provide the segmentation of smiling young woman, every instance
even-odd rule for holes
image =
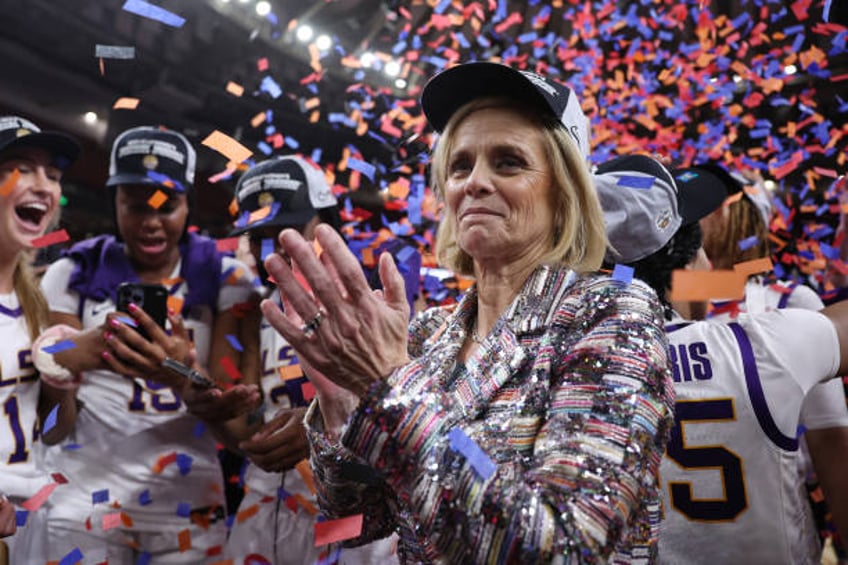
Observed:
[[[69,430],[67,411],[73,404],[73,394],[54,388],[40,378],[31,361],[32,343],[47,323],[47,304],[29,270],[29,254],[33,240],[43,235],[54,223],[61,195],[60,182],[64,171],[79,154],[79,146],[72,138],[53,132],[42,132],[35,124],[16,116],[1,116],[0,121],[0,339],[3,343],[0,354],[0,478],[0,517],[12,512],[11,523],[0,518],[0,536],[15,532],[14,505],[19,504],[33,496],[48,480],[37,443],[59,441]],[[30,512],[23,527],[8,542],[11,562],[40,562],[45,560],[46,533],[45,510]],[[55,425],[44,423],[57,405]]]

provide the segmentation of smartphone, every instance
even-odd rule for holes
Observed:
[[[141,308],[161,327],[165,328],[167,316],[167,305],[168,291],[163,285],[146,283],[125,282],[120,284],[117,290],[117,310],[122,312],[129,313],[128,305],[132,303]],[[151,339],[140,325],[136,330],[147,339]]]

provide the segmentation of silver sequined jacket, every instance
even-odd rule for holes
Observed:
[[[399,532],[399,556],[403,562],[483,563],[535,563],[651,562],[655,556],[659,516],[658,469],[672,420],[673,395],[661,309],[653,292],[640,282],[625,284],[600,275],[574,277],[569,270],[541,267],[534,272],[476,353],[464,366],[456,360],[477,304],[476,287],[472,288],[452,312],[440,307],[420,314],[410,326],[410,352],[414,360],[376,385],[350,418],[340,444],[329,443],[314,405],[306,418],[320,506],[327,518],[364,514],[363,535],[347,544],[359,544]]]

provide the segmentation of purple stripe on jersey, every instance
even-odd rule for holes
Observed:
[[[687,322],[683,322],[672,324],[667,324],[664,329],[667,334],[678,330],[686,327],[692,324],[693,322],[689,321]]]
[[[18,308],[12,309],[6,307],[0,304],[0,314],[13,318],[17,318],[21,316],[23,312],[21,305]]]
[[[787,451],[795,451],[799,448],[797,439],[785,435],[779,430],[770,413],[757,369],[755,356],[749,339],[745,330],[736,322],[727,324],[734,334],[739,345],[742,357],[747,388],[750,399],[757,419],[762,429],[771,440],[779,447]]]
[[[777,308],[780,309],[786,308],[789,300],[793,291],[798,286],[797,282],[789,286],[790,291],[786,293],[782,294],[778,302]]]

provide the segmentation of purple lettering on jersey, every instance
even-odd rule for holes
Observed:
[[[102,302],[109,298],[116,303],[116,293],[118,285],[123,282],[138,282],[139,279],[124,250],[124,245],[111,235],[104,235],[79,242],[64,253],[74,261],[75,265],[69,280],[68,288],[78,293],[82,299],[90,299],[96,302]],[[221,263],[223,255],[218,251],[214,240],[188,232],[186,240],[179,245],[182,261],[179,275],[187,282],[188,292],[183,307],[184,311],[188,311],[192,306],[206,305],[215,310],[220,284]]]
[[[780,431],[770,413],[758,372],[754,352],[746,332],[738,323],[728,323],[728,327],[732,330],[740,348],[748,393],[750,399],[759,424],[766,435],[779,447],[787,451],[795,451],[799,448],[797,438],[786,436]]]

